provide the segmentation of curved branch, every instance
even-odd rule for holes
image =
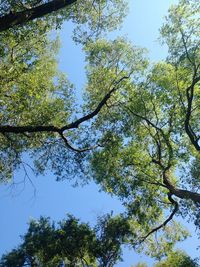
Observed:
[[[118,85],[124,80],[130,78],[130,75],[126,76],[124,76],[121,78],[116,82],[115,81],[115,86],[107,93],[98,105],[94,111],[73,122],[68,125],[65,126],[61,128],[61,130],[62,132],[69,129],[78,128],[78,126],[82,123],[91,119],[97,115],[101,110],[103,106],[107,103],[108,99],[110,99],[111,95],[118,89],[117,85]]]
[[[171,221],[178,210],[179,206],[178,207],[178,202],[176,202],[172,197],[172,195],[169,191],[168,196],[168,198],[170,202],[174,205],[174,208],[171,214],[170,215],[162,224],[155,228],[151,230],[148,234],[141,238],[140,243],[144,242],[150,235],[164,227]]]
[[[113,87],[103,98],[95,109],[90,113],[80,118],[69,124],[59,128],[55,126],[51,125],[25,126],[16,126],[4,125],[0,125],[0,133],[4,134],[9,133],[20,134],[29,133],[52,132],[60,134],[67,130],[78,128],[80,124],[81,124],[95,117],[99,113],[110,98],[114,92],[116,92],[118,88],[118,86],[123,80],[127,79],[131,76],[129,75],[130,76],[125,76],[121,77],[118,81],[115,82]]]
[[[60,135],[64,142],[66,146],[70,149],[75,152],[80,152],[80,153],[92,150],[98,147],[98,145],[84,148],[80,149],[72,146],[68,141],[67,138],[62,134],[64,133],[60,133]]]

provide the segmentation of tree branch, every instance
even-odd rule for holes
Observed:
[[[178,203],[172,198],[172,194],[170,193],[168,193],[168,198],[170,202],[174,205],[174,208],[171,214],[170,215],[162,224],[155,228],[151,230],[148,234],[141,238],[140,243],[144,242],[149,236],[155,232],[156,232],[167,225],[173,218],[176,213],[177,212],[179,207],[178,208]]]
[[[103,98],[98,105],[95,110],[88,114],[78,119],[71,123],[60,128],[52,125],[47,126],[49,125],[27,126],[16,126],[4,125],[0,125],[0,133],[4,134],[7,133],[21,134],[28,133],[52,132],[62,135],[64,131],[72,129],[78,128],[80,124],[89,120],[95,117],[101,110],[110,98],[114,92],[118,90],[118,85],[124,80],[130,78],[130,74],[129,76],[125,76],[121,77],[118,81],[115,82],[113,87]]]
[[[129,112],[133,115],[143,120],[149,125],[154,128],[157,132],[157,133],[160,132],[165,142],[168,149],[169,154],[168,161],[168,167],[166,168],[170,168],[172,157],[173,159],[173,151],[168,135],[167,137],[163,130],[161,126],[161,128],[156,125],[156,124],[151,121],[146,117],[134,112],[128,107],[126,107]],[[153,160],[154,163],[159,164],[163,169],[163,166],[161,162],[161,159],[159,160]],[[161,147],[158,148],[161,149]],[[159,152],[160,154],[161,152],[161,151]],[[161,154],[160,155],[161,158]]]
[[[70,149],[75,152],[80,152],[80,153],[92,150],[98,147],[98,145],[89,147],[83,148],[82,149],[74,147],[69,143],[67,139],[63,134],[64,133],[60,133],[60,135],[64,142],[66,146]]]
[[[97,115],[101,110],[103,106],[107,103],[108,100],[114,92],[118,89],[117,85],[118,85],[124,80],[129,78],[130,76],[129,74],[128,76],[124,76],[117,81],[115,82],[115,86],[107,93],[98,105],[94,111],[86,115],[79,119],[74,122],[70,123],[70,124],[63,127],[61,129],[62,132],[69,129],[78,128],[78,126],[82,123],[91,119]]]
[[[172,195],[174,195],[179,198],[187,200],[187,199],[192,200],[195,204],[200,203],[200,194],[196,192],[194,192],[187,190],[176,188],[171,182],[169,178],[169,168],[166,168],[163,173],[163,182],[166,186]]]
[[[1,17],[0,18],[0,32],[1,32],[18,25],[22,25],[37,18],[40,18],[46,15],[71,5],[77,1],[75,0],[55,0],[48,2],[38,6],[32,8],[17,12],[12,12],[12,11],[8,14]]]
[[[200,76],[199,76],[195,78],[194,77],[192,84],[186,90],[187,101],[188,103],[186,112],[185,125],[185,130],[191,142],[197,151],[200,151],[200,145],[198,143],[198,139],[199,139],[192,129],[190,123],[191,116],[192,110],[192,105],[194,94],[194,87],[200,80]]]

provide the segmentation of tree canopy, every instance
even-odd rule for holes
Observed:
[[[3,32],[7,30],[20,30],[32,24],[36,26],[38,22],[43,23],[39,26],[45,31],[52,29],[59,29],[64,21],[72,21],[76,26],[74,32],[74,40],[77,42],[85,42],[100,35],[100,33],[110,31],[117,28],[121,24],[123,19],[127,12],[127,2],[124,0],[88,0],[86,1],[78,0],[25,0],[19,1],[5,0],[0,3],[0,32]]]
[[[64,266],[72,267],[76,266],[105,267],[111,267],[122,260],[122,245],[127,244],[129,236],[132,236],[131,226],[126,218],[122,216],[116,216],[114,217],[108,214],[98,218],[97,225],[92,228],[87,223],[82,223],[72,215],[67,215],[67,218],[57,223],[51,222],[49,218],[42,217],[38,220],[31,220],[26,234],[22,236],[22,244],[8,253],[3,255],[0,261],[0,266],[2,267],[43,266],[47,267]],[[154,267],[197,267],[199,266],[196,259],[192,259],[183,251],[178,250],[169,253],[165,259],[154,264]],[[139,263],[131,267],[147,267],[147,263]]]
[[[183,251],[179,250],[178,250],[171,252],[165,259],[155,264],[154,263],[154,267],[170,267],[197,267],[200,265],[196,262],[198,261],[195,259],[194,260],[190,257]],[[139,263],[133,266],[131,267],[147,267],[147,264],[145,263]]]
[[[126,243],[127,236],[131,234],[129,222],[120,216],[115,217],[111,217],[111,215],[106,215],[98,219],[98,222],[96,226],[92,228],[87,223],[80,223],[79,220],[69,214],[66,219],[61,221],[57,225],[48,218],[41,217],[38,221],[34,220],[30,221],[28,231],[23,237],[23,243],[9,253],[4,255],[3,256],[0,262],[0,266],[4,267],[41,266],[49,267],[62,266],[72,266],[111,267],[121,259],[121,245]]]
[[[197,259],[192,259],[184,252],[180,250],[176,251],[175,251],[169,254],[167,258],[156,264],[155,263],[155,267],[169,267],[167,266],[176,267],[198,267],[199,265],[196,260]]]
[[[0,117],[1,123],[1,147],[0,180],[6,181],[12,176],[14,171],[21,165],[25,167],[22,157],[22,152],[27,152],[31,154],[38,154],[41,147],[43,152],[47,143],[52,145],[53,151],[58,146],[63,148],[63,142],[53,134],[53,132],[59,133],[60,137],[65,138],[62,134],[65,130],[66,126],[74,117],[76,113],[73,95],[74,94],[73,85],[67,81],[65,75],[58,70],[57,65],[56,55],[58,51],[59,43],[58,39],[48,35],[51,30],[57,27],[66,19],[71,19],[77,26],[74,33],[74,37],[77,42],[81,42],[85,40],[92,40],[92,37],[97,36],[104,30],[111,30],[119,25],[126,9],[124,1],[88,1],[84,5],[82,1],[77,1],[77,3],[70,8],[58,10],[59,12],[47,15],[36,20],[24,23],[21,27],[13,27],[7,31],[0,32],[0,53],[1,61],[0,65],[1,73],[1,113]],[[2,1],[0,10],[2,19],[11,10],[16,13],[28,5],[40,7],[40,5],[50,3],[47,1]],[[79,123],[75,122],[69,129],[75,128]],[[36,161],[37,168],[40,173],[42,171]],[[28,131],[24,130],[24,126],[31,127]],[[69,157],[65,151],[63,157]],[[40,146],[42,141],[45,146]],[[68,140],[64,140],[66,144]],[[14,129],[14,136],[12,133]]]
[[[3,1],[0,7],[1,15],[0,19],[4,20],[13,14],[21,16],[30,12],[30,18],[8,26],[8,30],[3,28],[0,34],[0,67],[1,71],[0,75],[0,113],[0,181],[12,180],[15,171],[22,166],[27,177],[27,168],[34,169],[36,174],[44,174],[48,169],[55,173],[58,180],[75,177],[83,178],[87,181],[93,179],[104,190],[112,195],[116,195],[122,202],[126,210],[124,215],[132,230],[128,241],[136,250],[145,249],[146,253],[158,258],[165,256],[167,251],[172,250],[174,243],[187,237],[187,231],[175,220],[175,216],[190,217],[198,229],[200,225],[200,196],[199,153],[200,149],[199,136],[199,117],[200,45],[200,22],[199,18],[200,2],[193,0],[180,0],[178,4],[170,8],[164,24],[160,30],[161,41],[168,46],[168,56],[165,60],[155,63],[149,62],[145,49],[134,46],[123,37],[111,41],[103,38],[102,33],[115,28],[120,24],[127,5],[122,1],[107,1],[76,1],[72,6],[70,1],[64,1],[66,6],[54,12],[45,12],[46,16],[31,17],[34,11],[58,1]],[[62,21],[71,19],[77,26],[73,39],[82,44],[86,57],[86,73],[87,77],[83,105],[77,108],[73,84],[57,69],[56,54],[58,47],[58,40],[49,34],[50,30],[60,27]],[[34,166],[30,166],[24,159],[24,152],[32,158]]]

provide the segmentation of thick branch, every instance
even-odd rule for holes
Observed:
[[[76,2],[76,0],[54,0],[44,4],[28,9],[26,9],[22,11],[12,13],[12,12],[4,16],[0,17],[0,32],[4,31],[17,25],[22,25],[37,18],[40,18],[55,11],[57,11],[72,4]]]
[[[182,190],[184,189],[175,188],[174,186],[170,188],[170,192],[174,195],[179,198],[184,199],[192,200],[195,204],[200,203],[200,194],[198,193],[187,190]]]
[[[61,134],[66,130],[78,128],[80,124],[89,120],[95,117],[101,110],[110,98],[114,92],[118,89],[118,85],[124,80],[129,78],[129,76],[125,76],[121,78],[116,82],[115,82],[114,86],[103,98],[94,111],[82,117],[71,123],[60,128],[52,125],[47,126],[43,125],[35,126],[19,126],[1,125],[0,128],[0,133],[4,134],[5,133],[12,133],[16,134],[31,133],[50,132],[53,132]]]
[[[176,188],[171,182],[168,176],[168,174],[169,170],[165,170],[163,173],[163,182],[166,186],[170,192],[172,194],[179,198],[188,200],[192,200],[195,204],[200,203],[200,194],[198,193],[187,190]]]
[[[60,128],[56,127],[52,125],[46,126],[41,125],[37,126],[15,126],[5,125],[1,125],[0,128],[0,133],[7,133],[22,134],[27,132],[28,133],[48,132],[60,132]]]

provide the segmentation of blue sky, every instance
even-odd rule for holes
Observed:
[[[24,234],[27,228],[27,222],[32,218],[37,218],[41,215],[50,217],[56,221],[63,219],[66,213],[71,213],[85,222],[95,223],[97,216],[113,210],[115,214],[121,212],[123,208],[118,200],[109,196],[102,192],[99,192],[99,188],[93,183],[83,187],[74,188],[68,181],[56,182],[54,177],[49,173],[44,177],[38,177],[30,176],[36,189],[34,196],[34,189],[28,180],[24,187],[12,188],[0,185],[0,212],[1,216],[0,225],[0,255],[18,245],[20,241],[20,235]],[[130,8],[129,16],[125,20],[124,25],[120,31],[111,34],[112,38],[117,35],[124,35],[135,44],[144,47],[148,48],[151,60],[156,61],[165,58],[167,51],[166,47],[161,47],[157,40],[159,35],[158,29],[162,24],[163,18],[167,13],[169,5],[178,2],[174,0],[129,0]],[[65,23],[61,32],[62,47],[60,52],[59,61],[59,65],[60,69],[66,72],[70,81],[76,84],[78,94],[81,95],[85,83],[84,74],[84,55],[81,50],[81,46],[75,46],[70,38],[73,26],[69,23]],[[124,255],[124,262],[117,265],[123,267],[128,267],[140,261],[146,261],[150,267],[152,266],[152,260],[145,257],[136,255],[133,251],[131,252],[126,249]],[[194,249],[198,244],[197,238],[193,238],[185,242],[181,245],[192,257],[197,257],[199,252]],[[16,174],[18,180],[22,178],[22,171]],[[193,226],[189,225],[187,226],[194,232]]]

